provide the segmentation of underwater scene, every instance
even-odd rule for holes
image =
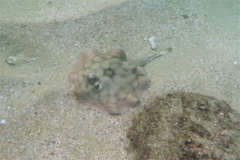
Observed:
[[[240,0],[67,0],[24,0],[20,1],[10,0],[0,0],[0,160],[26,160],[30,159],[69,160],[240,160]]]

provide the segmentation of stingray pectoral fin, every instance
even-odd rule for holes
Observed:
[[[147,74],[146,70],[142,67],[137,67],[136,70],[136,74],[139,75],[146,76]]]
[[[84,52],[83,51],[81,58],[82,64],[84,62],[85,64],[85,62],[90,60],[91,58],[92,60],[92,57],[96,56],[97,52],[93,50],[88,50]]]
[[[122,49],[114,49],[109,52],[107,54],[111,55],[113,57],[118,58],[123,61],[126,61],[127,59],[127,57],[125,51]]]

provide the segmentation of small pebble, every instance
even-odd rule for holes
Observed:
[[[149,41],[151,45],[151,47],[154,51],[156,49],[155,36],[154,38],[153,36],[149,38]]]
[[[17,60],[15,57],[11,56],[6,60],[7,63],[11,65],[15,65],[16,64],[16,60]]]
[[[233,64],[236,65],[238,64],[238,61],[234,61]]]
[[[184,19],[187,19],[188,17],[188,15],[186,14],[184,14],[182,15]]]
[[[4,119],[3,119],[0,121],[0,125],[5,125],[6,124],[6,120]]]

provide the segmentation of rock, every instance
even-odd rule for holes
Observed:
[[[15,57],[11,56],[6,60],[7,63],[11,65],[15,65],[17,60]]]
[[[137,159],[145,160],[146,159],[193,159],[197,160],[204,159],[237,159],[240,155],[240,125],[238,120],[239,114],[234,110],[230,106],[226,101],[218,100],[216,98],[199,94],[192,93],[176,92],[178,93],[169,94],[165,97],[158,97],[154,99],[149,104],[143,112],[138,115],[133,121],[132,126],[129,130],[127,136],[130,142],[130,145],[128,149],[131,154],[133,153]]]
[[[3,119],[0,121],[0,125],[5,125],[6,124],[6,120],[4,119]]]
[[[149,38],[149,42],[151,45],[151,47],[154,51],[156,49],[155,36],[154,38],[153,36]]]

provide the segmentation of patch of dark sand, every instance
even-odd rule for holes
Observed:
[[[128,150],[135,155],[136,159],[146,160],[147,159],[174,159],[178,160],[195,159],[193,160],[202,159],[236,159],[240,157],[240,114],[232,109],[226,101],[218,100],[216,98],[199,94],[179,92],[178,93],[168,94],[165,98],[159,97],[155,98],[146,108],[139,116],[134,119],[132,127],[129,130],[127,136],[130,142],[130,146]]]

